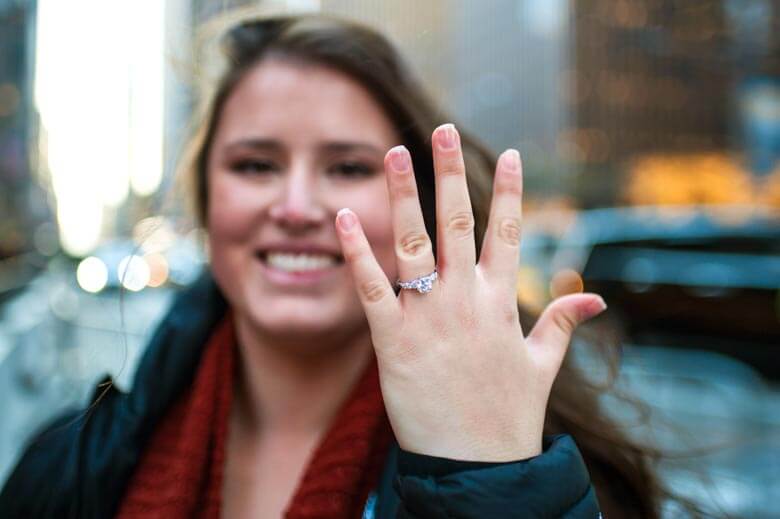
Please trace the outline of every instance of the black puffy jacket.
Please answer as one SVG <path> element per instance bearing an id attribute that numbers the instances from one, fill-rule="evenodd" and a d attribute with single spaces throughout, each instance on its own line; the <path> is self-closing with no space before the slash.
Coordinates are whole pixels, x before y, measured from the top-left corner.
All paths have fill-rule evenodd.
<path id="1" fill-rule="evenodd" d="M 111 386 L 95 407 L 59 418 L 32 441 L 0 493 L 0 517 L 4 519 L 64 518 L 110 518 L 115 514 L 140 455 L 156 424 L 176 397 L 192 380 L 204 345 L 211 330 L 224 315 L 226 304 L 210 275 L 206 272 L 200 280 L 179 296 L 157 330 L 146 351 L 136 374 L 131 392 L 123 393 Z M 369 497 L 364 518 L 549 518 L 558 517 L 594 519 L 600 516 L 596 496 L 583 461 L 571 437 L 562 435 L 545 439 L 544 453 L 529 460 L 501 463 L 463 462 L 407 452 L 392 444 L 377 490 Z"/>

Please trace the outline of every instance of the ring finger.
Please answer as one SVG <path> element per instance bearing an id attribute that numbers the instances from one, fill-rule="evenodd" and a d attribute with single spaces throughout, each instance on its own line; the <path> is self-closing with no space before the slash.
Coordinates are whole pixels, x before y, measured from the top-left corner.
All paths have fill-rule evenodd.
<path id="1" fill-rule="evenodd" d="M 425 227 L 409 151 L 403 146 L 397 146 L 389 151 L 385 157 L 385 168 L 390 199 L 398 272 L 401 280 L 406 281 L 429 274 L 434 270 L 435 264 L 431 242 Z"/>

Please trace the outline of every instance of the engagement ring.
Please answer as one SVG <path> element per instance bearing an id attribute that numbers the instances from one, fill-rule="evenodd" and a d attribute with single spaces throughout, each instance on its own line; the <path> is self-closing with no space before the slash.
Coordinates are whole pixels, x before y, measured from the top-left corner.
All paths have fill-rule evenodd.
<path id="1" fill-rule="evenodd" d="M 405 282 L 400 280 L 397 283 L 401 289 L 415 289 L 420 293 L 429 293 L 432 289 L 433 283 L 437 278 L 437 272 L 435 269 L 433 272 L 427 275 L 416 278 L 410 281 Z"/>

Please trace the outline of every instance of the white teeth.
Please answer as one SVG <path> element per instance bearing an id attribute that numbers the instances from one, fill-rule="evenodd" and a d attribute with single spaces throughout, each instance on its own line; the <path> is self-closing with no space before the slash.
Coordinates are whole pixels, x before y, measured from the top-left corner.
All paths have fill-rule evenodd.
<path id="1" fill-rule="evenodd" d="M 292 272 L 309 271 L 327 268 L 337 263 L 336 258 L 330 255 L 316 254 L 304 254 L 272 253 L 269 252 L 266 256 L 266 260 L 269 266 L 282 270 Z"/>

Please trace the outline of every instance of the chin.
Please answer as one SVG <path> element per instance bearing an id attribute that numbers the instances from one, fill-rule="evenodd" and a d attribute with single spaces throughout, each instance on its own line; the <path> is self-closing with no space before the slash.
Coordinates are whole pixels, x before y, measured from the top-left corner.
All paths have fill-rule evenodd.
<path id="1" fill-rule="evenodd" d="M 365 315 L 351 315 L 347 313 L 335 311 L 332 305 L 321 304 L 317 305 L 296 305 L 292 307 L 281 304 L 269 303 L 256 307 L 264 310 L 251 312 L 249 316 L 252 322 L 252 326 L 263 334 L 267 334 L 281 339 L 315 338 L 326 336 L 337 336 L 347 333 L 348 329 L 365 323 Z M 327 311 L 328 307 L 332 311 Z"/>
<path id="2" fill-rule="evenodd" d="M 326 334 L 337 328 L 333 323 L 328 323 L 313 319 L 308 319 L 282 318 L 269 323 L 267 319 L 257 320 L 254 321 L 255 325 L 266 333 L 280 338 L 313 337 Z"/>

